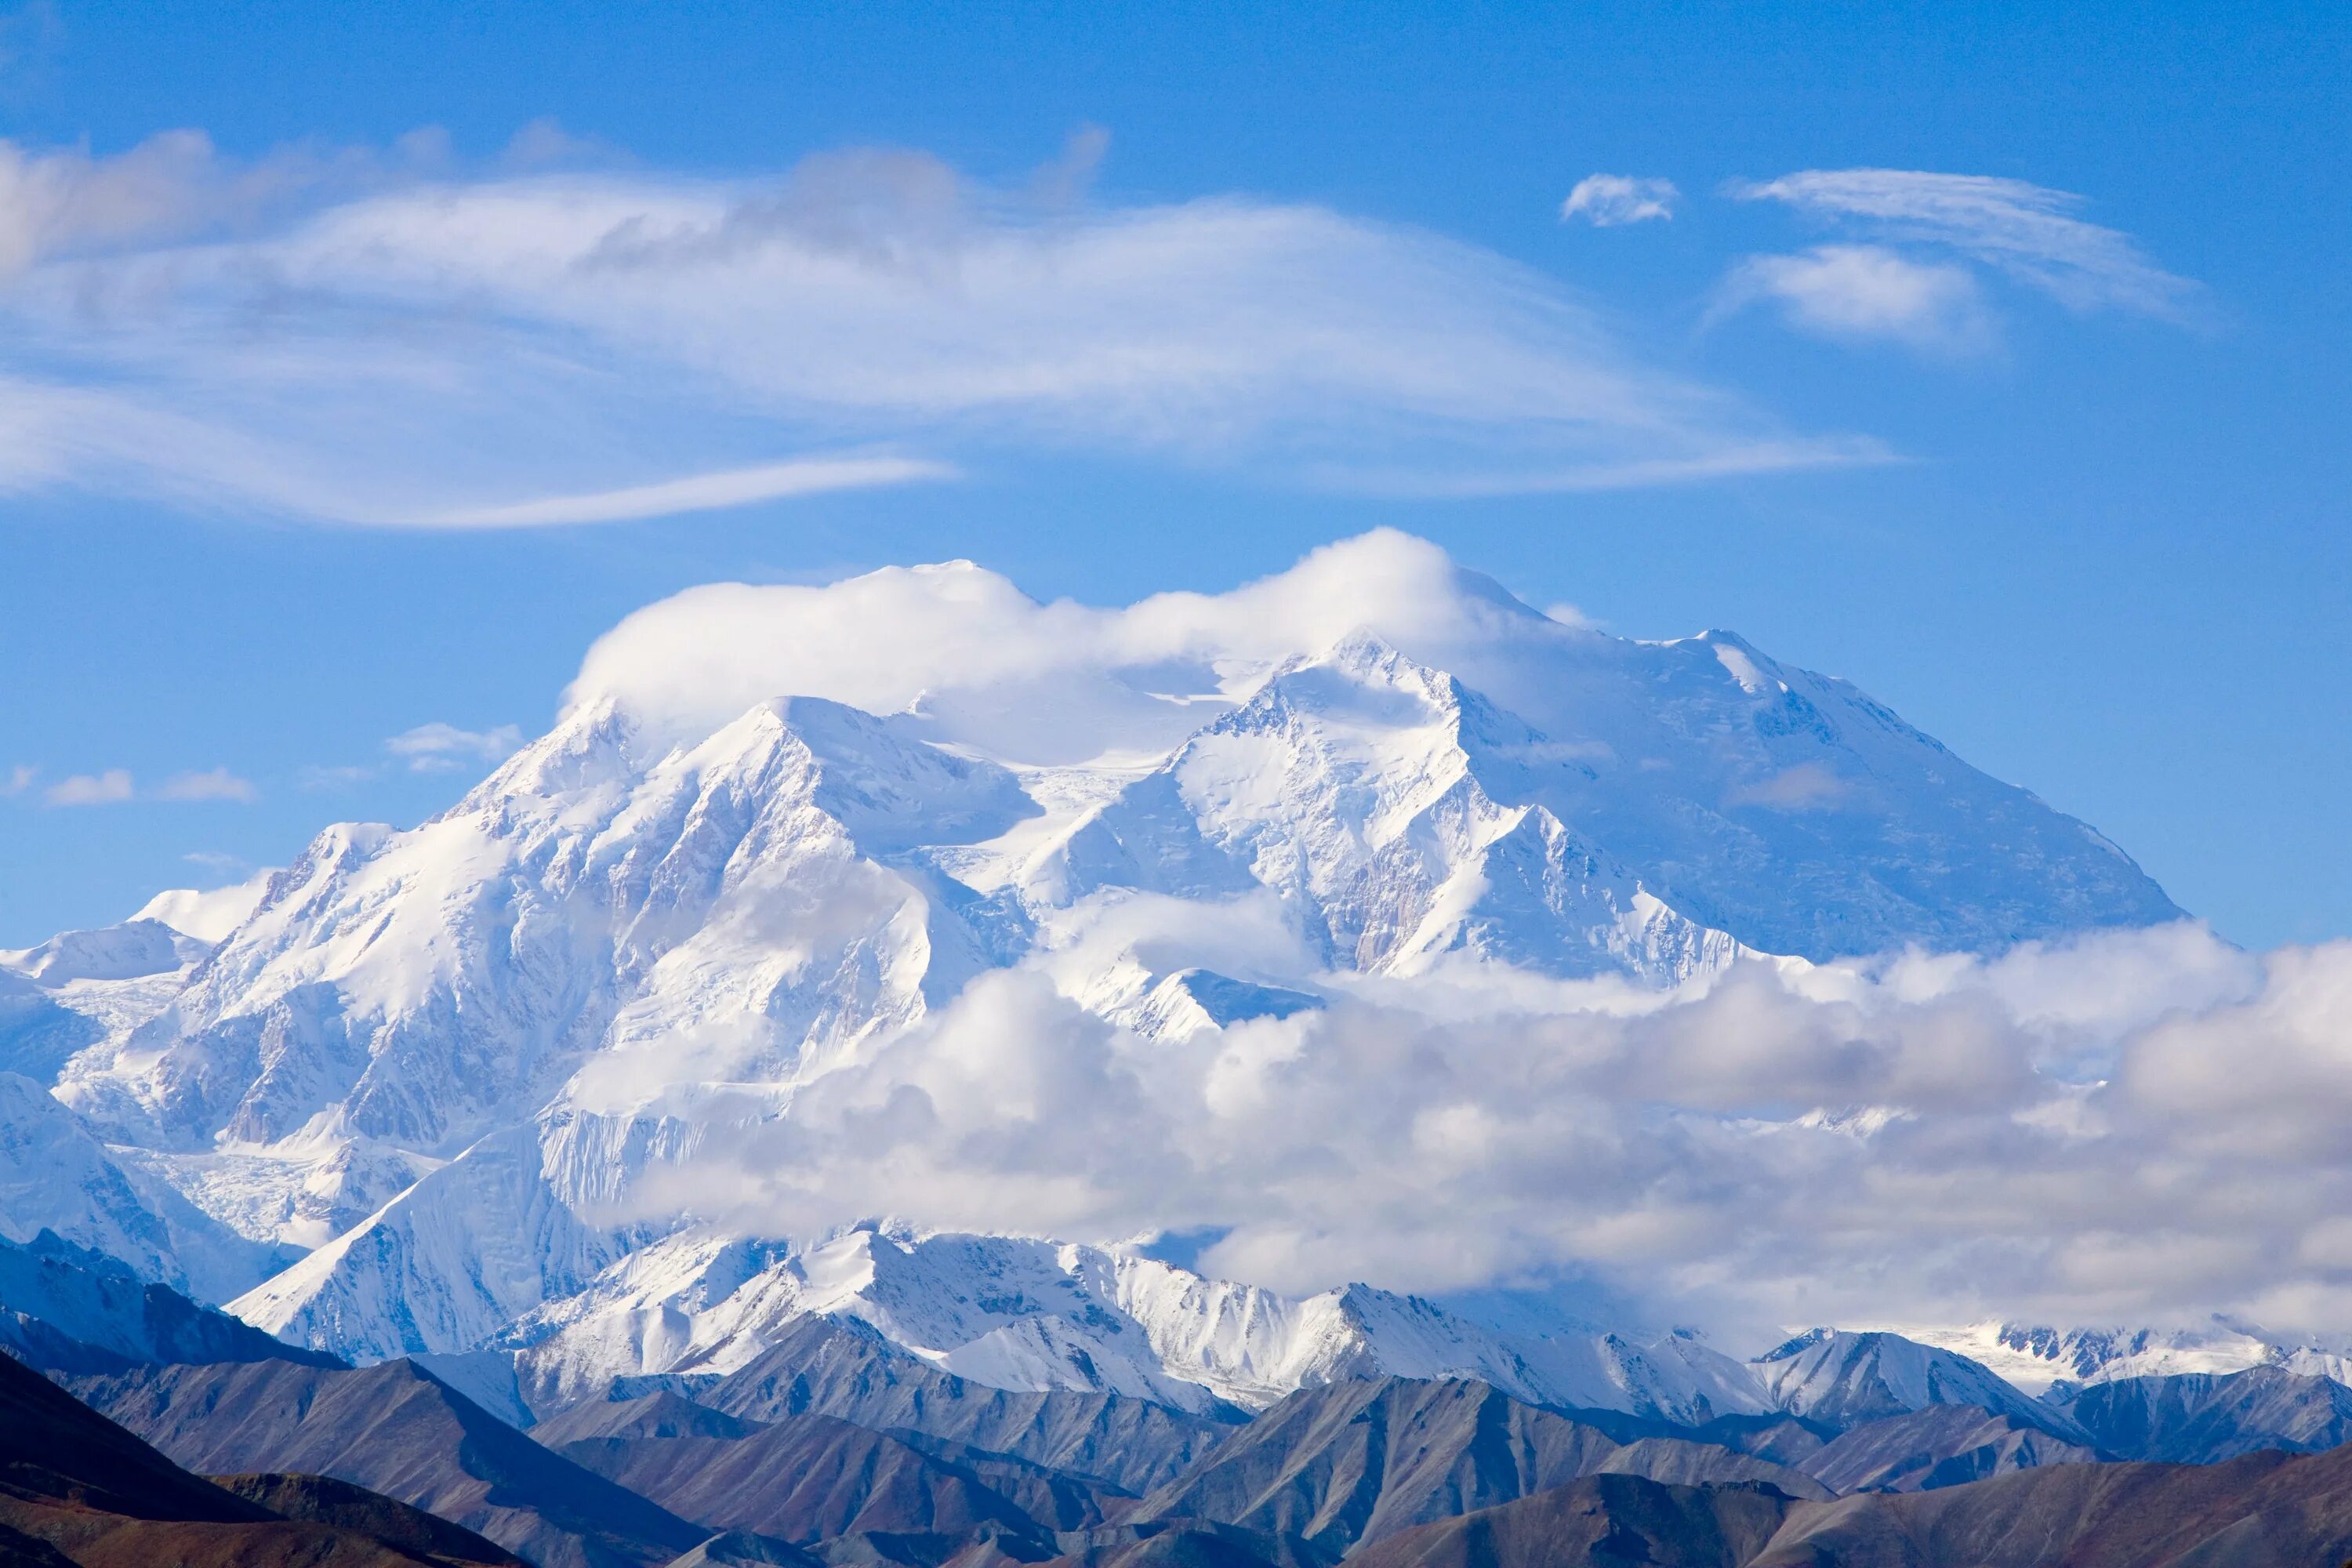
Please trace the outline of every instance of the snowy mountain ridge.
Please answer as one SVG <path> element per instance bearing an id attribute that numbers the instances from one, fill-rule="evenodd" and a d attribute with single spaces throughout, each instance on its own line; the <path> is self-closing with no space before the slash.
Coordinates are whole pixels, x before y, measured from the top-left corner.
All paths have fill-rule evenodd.
<path id="1" fill-rule="evenodd" d="M 664 693 L 604 679 L 656 605 L 600 643 L 560 721 L 441 815 L 412 829 L 337 824 L 245 900 L 161 898 L 131 922 L 0 957 L 0 1143 L 79 1173 L 40 1178 L 39 1223 L 299 1342 L 360 1358 L 499 1350 L 539 1390 L 738 1363 L 797 1315 L 854 1316 L 942 1368 L 1006 1387 L 1108 1387 L 1183 1405 L 1261 1405 L 1305 1383 L 1379 1373 L 1476 1374 L 1530 1399 L 1690 1416 L 1772 1409 L 1796 1395 L 1685 1337 L 1504 1331 L 1363 1285 L 1288 1297 L 1207 1279 L 1113 1246 L 865 1231 L 780 1238 L 739 1215 L 716 1226 L 682 1173 L 715 1137 L 792 1126 L 796 1100 L 933 1019 L 983 974 L 1027 972 L 1137 1049 L 1244 1037 L 1382 988 L 1466 973 L 1658 992 L 1768 954 L 1800 962 L 1916 945 L 1958 952 L 2178 917 L 2160 889 L 2095 831 L 1974 770 L 1847 684 L 1781 665 L 1728 634 L 1642 643 L 1552 621 L 1417 542 L 1378 536 L 1336 548 L 1379 593 L 1306 595 L 1275 578 L 1251 605 L 1313 601 L 1304 619 L 1168 595 L 1115 624 L 1068 606 L 1034 606 L 1054 638 L 874 674 L 886 658 L 812 655 L 820 619 Z M 970 565 L 875 575 L 942 624 L 1018 593 Z"/>

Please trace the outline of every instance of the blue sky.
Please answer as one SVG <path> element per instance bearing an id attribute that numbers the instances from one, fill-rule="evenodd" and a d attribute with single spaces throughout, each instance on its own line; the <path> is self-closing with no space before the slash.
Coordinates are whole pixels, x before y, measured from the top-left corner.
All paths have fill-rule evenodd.
<path id="1" fill-rule="evenodd" d="M 1165 587 L 1223 587 L 1376 524 L 1423 533 L 1540 605 L 1562 600 L 1632 636 L 1734 627 L 1779 657 L 1853 679 L 1978 763 L 2099 825 L 2229 937 L 2256 944 L 2350 934 L 2351 368 L 2345 289 L 2352 29 L 2339 7 L 1733 6 L 890 8 L 61 5 L 16 12 L 0 31 L 7 217 L 0 219 L 0 947 L 121 916 L 153 891 L 283 861 L 329 819 L 414 820 L 455 798 L 507 728 L 541 728 L 590 639 L 635 605 L 698 581 L 825 577 L 886 563 L 969 555 L 1045 595 L 1118 603 Z M 768 500 L 622 521 L 544 521 L 749 495 Z"/>

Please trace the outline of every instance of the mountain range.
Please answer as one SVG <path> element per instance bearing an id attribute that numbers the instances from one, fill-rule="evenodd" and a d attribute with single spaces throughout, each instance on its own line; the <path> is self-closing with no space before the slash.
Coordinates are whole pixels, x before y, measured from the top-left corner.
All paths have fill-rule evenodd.
<path id="1" fill-rule="evenodd" d="M 1425 549 L 1387 542 L 1445 614 L 1153 647 L 1068 679 L 1002 675 L 858 707 L 842 687 L 775 692 L 722 715 L 582 680 L 555 725 L 425 824 L 330 826 L 286 868 L 231 890 L 164 894 L 127 921 L 0 955 L 0 1341 L 182 1463 L 220 1473 L 321 1474 L 440 1514 L 541 1562 L 709 1560 L 898 1532 L 1023 1542 L 1010 1556 L 1192 1552 L 1307 1563 L 1431 1535 L 1427 1561 L 1527 1527 L 1508 1511 L 1579 1487 L 1597 1509 L 1696 1510 L 1758 1552 L 1833 1494 L 1934 1492 L 2088 1462 L 2231 1460 L 2259 1448 L 2328 1448 L 2345 1432 L 2344 1356 L 2230 1322 L 2175 1330 L 2012 1324 L 1804 1332 L 1751 1359 L 1671 1324 L 1611 1321 L 1561 1297 L 1505 1310 L 1360 1282 L 1286 1292 L 1190 1266 L 1164 1226 L 1129 1235 L 904 1215 L 862 1167 L 792 1163 L 822 1135 L 923 1149 L 944 1100 L 1047 1099 L 950 1024 L 989 989 L 1033 1000 L 1134 1084 L 1172 1060 L 1204 1061 L 1210 1093 L 1250 1094 L 1318 1021 L 1537 994 L 1628 1015 L 1755 967 L 1790 974 L 1885 952 L 1981 953 L 2182 919 L 2164 891 L 2095 830 L 1979 772 L 1849 684 L 1782 664 L 1732 634 L 1638 642 L 1541 614 Z M 935 1041 L 958 1075 L 914 1086 L 873 1076 L 906 1041 Z M 1010 591 L 959 563 L 908 578 L 947 600 Z M 984 1149 L 1008 1190 L 1053 1189 L 1045 1155 Z M 845 1482 L 768 1496 L 747 1477 L 891 1476 L 880 1503 Z M 448 1452 L 433 1476 L 364 1456 Z M 1398 1469 L 1405 1433 L 1438 1458 Z"/>

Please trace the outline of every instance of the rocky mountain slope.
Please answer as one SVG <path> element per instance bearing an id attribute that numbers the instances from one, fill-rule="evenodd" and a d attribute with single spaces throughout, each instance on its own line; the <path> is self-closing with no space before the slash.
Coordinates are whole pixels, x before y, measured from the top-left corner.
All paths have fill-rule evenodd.
<path id="1" fill-rule="evenodd" d="M 188 1468 L 223 1474 L 293 1471 L 330 1476 L 376 1491 L 480 1533 L 542 1568 L 637 1568 L 669 1561 L 708 1535 L 640 1497 L 577 1467 L 498 1420 L 406 1361 L 354 1370 L 274 1363 L 146 1368 L 109 1377 L 70 1379 L 72 1389 L 98 1409 Z"/>
<path id="2" fill-rule="evenodd" d="M 0 1558 L 32 1568 L 121 1568 L 170 1563 L 191 1568 L 305 1568 L 330 1562 L 341 1568 L 513 1567 L 516 1560 L 467 1531 L 415 1514 L 383 1498 L 310 1477 L 247 1478 L 226 1488 L 194 1475 L 8 1357 L 0 1356 Z"/>

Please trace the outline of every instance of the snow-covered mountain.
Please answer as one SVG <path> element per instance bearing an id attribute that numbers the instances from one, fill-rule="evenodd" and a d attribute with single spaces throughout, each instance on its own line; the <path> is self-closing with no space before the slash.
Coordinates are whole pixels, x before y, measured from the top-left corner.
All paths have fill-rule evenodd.
<path id="1" fill-rule="evenodd" d="M 527 1399 L 551 1407 L 596 1393 L 616 1377 L 727 1373 L 754 1359 L 789 1326 L 808 1316 L 857 1321 L 940 1369 L 982 1384 L 1021 1390 L 1075 1389 L 1130 1394 L 1197 1412 L 1223 1403 L 1256 1410 L 1299 1388 L 1358 1377 L 1475 1377 L 1530 1403 L 1613 1409 L 1690 1423 L 1768 1408 L 1747 1368 L 1685 1333 L 1644 1343 L 1565 1322 L 1550 1336 L 1502 1331 L 1423 1300 L 1356 1285 L 1301 1299 L 1205 1278 L 1132 1250 L 963 1235 L 900 1236 L 859 1229 L 811 1249 L 707 1234 L 681 1234 L 626 1256 L 576 1295 L 528 1314 L 502 1337 Z"/>
<path id="2" fill-rule="evenodd" d="M 1957 1328 L 1905 1328 L 1907 1337 L 1968 1356 L 1998 1373 L 2007 1382 L 2039 1397 L 2057 1384 L 2086 1385 L 2137 1378 L 2190 1374 L 2222 1375 L 2267 1365 L 2352 1385 L 2352 1347 L 2318 1345 L 2275 1336 L 2257 1327 L 2216 1317 L 2203 1324 L 2170 1327 L 2078 1327 L 2068 1329 L 1992 1321 Z"/>
<path id="3" fill-rule="evenodd" d="M 2027 1395 L 1980 1363 L 1960 1354 L 1885 1331 L 1844 1331 L 1818 1328 L 1789 1341 L 1751 1363 L 1770 1407 L 1843 1427 L 1944 1405 L 1974 1406 L 2036 1425 L 2075 1441 L 2082 1436 L 2064 1417 Z"/>
<path id="4" fill-rule="evenodd" d="M 1363 1286 L 1293 1298 L 1214 1282 L 1115 1247 L 866 1230 L 780 1240 L 737 1216 L 719 1229 L 674 1176 L 727 1129 L 791 1123 L 796 1097 L 933 1016 L 985 972 L 1032 968 L 1106 1026 L 1163 1047 L 1322 1010 L 1361 989 L 1463 971 L 1654 989 L 1705 977 L 1756 954 L 1810 961 L 1916 944 L 1961 951 L 2179 916 L 2158 888 L 2094 830 L 1976 771 L 1846 683 L 1783 666 L 1728 634 L 1640 643 L 1550 619 L 1413 541 L 1351 544 L 1409 577 L 1432 613 L 1233 626 L 1162 604 L 1082 674 L 944 662 L 886 701 L 859 664 L 711 715 L 708 704 L 761 673 L 720 668 L 677 702 L 583 679 L 560 721 L 443 814 L 414 829 L 337 824 L 258 887 L 219 898 L 164 896 L 128 923 L 1 958 L 0 1180 L 26 1195 L 7 1234 L 35 1224 L 220 1301 L 274 1333 L 360 1358 L 499 1349 L 541 1391 L 740 1363 L 781 1323 L 813 1313 L 856 1317 L 940 1367 L 1002 1386 L 1115 1388 L 1183 1405 L 1261 1404 L 1317 1380 L 1376 1373 L 1475 1375 L 1525 1398 L 1691 1418 L 1803 1405 L 1821 1370 L 1801 1355 L 1766 1379 L 1685 1337 L 1510 1333 Z M 962 563 L 891 579 L 955 605 L 1017 594 Z"/>

